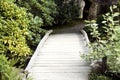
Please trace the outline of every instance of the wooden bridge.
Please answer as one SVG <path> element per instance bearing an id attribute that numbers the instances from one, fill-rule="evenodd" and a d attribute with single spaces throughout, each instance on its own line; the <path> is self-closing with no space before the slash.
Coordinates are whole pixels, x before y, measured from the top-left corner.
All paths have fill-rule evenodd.
<path id="1" fill-rule="evenodd" d="M 52 30 L 48 31 L 44 37 L 39 44 L 36 50 L 27 67 L 26 70 L 27 71 L 29 72 L 29 76 L 32 76 L 33 78 L 33 80 L 88 80 L 88 75 L 91 69 L 89 65 L 89 62 L 87 62 L 83 59 L 81 58 L 81 54 L 88 53 L 88 48 L 86 44 L 87 44 L 88 40 L 84 31 L 82 30 L 70 28 L 72 29 L 65 29 L 60 31 L 56 33 L 52 32 Z"/>

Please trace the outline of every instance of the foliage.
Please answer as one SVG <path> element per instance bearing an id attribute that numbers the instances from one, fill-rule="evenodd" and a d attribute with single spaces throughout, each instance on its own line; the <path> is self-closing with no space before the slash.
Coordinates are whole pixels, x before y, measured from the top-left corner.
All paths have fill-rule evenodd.
<path id="1" fill-rule="evenodd" d="M 38 16 L 43 22 L 43 25 L 41 26 L 49 26 L 53 24 L 54 23 L 54 19 L 56 12 L 56 6 L 53 0 L 16 0 L 15 3 L 22 7 L 23 7 L 27 8 L 29 12 L 33 14 L 34 16 Z"/>
<path id="2" fill-rule="evenodd" d="M 111 79 L 110 78 L 106 76 L 101 74 L 92 73 L 90 74 L 89 75 L 89 80 L 113 80 Z"/>
<path id="3" fill-rule="evenodd" d="M 86 59 L 91 60 L 91 59 L 96 60 L 98 60 L 104 58 L 102 57 L 107 57 L 107 61 L 108 69 L 107 68 L 106 72 L 112 72 L 119 73 L 120 71 L 120 45 L 119 47 L 120 43 L 120 26 L 118 18 L 117 18 L 120 14 L 119 12 L 114 12 L 114 9 L 117 9 L 117 6 L 111 6 L 110 8 L 110 12 L 105 14 L 106 15 L 103 15 L 100 23 L 98 23 L 94 20 L 89 22 L 88 20 L 88 23 L 90 23 L 86 26 L 90 26 L 86 28 L 90 33 L 91 37 L 92 35 L 92 40 L 94 39 L 93 43 L 90 44 L 90 55 L 89 53 L 86 57 L 85 55 Z"/>
<path id="4" fill-rule="evenodd" d="M 56 18 L 55 16 L 56 19 L 55 20 L 57 24 L 62 24 L 66 22 L 68 22 L 73 19 L 77 18 L 79 15 L 79 8 L 77 3 L 76 0 L 55 0 L 55 2 L 57 6 L 57 10 L 58 12 Z"/>
<path id="5" fill-rule="evenodd" d="M 10 59 L 13 58 L 21 60 L 19 61 L 23 63 L 24 63 L 24 62 L 27 58 L 32 53 L 31 50 L 35 50 L 36 47 L 40 40 L 43 35 L 44 35 L 45 31 L 44 29 L 40 28 L 40 25 L 41 27 L 43 23 L 42 19 L 36 16 L 34 17 L 31 13 L 27 13 L 26 9 L 24 8 L 19 7 L 13 3 L 15 1 L 13 0 L 11 1 L 7 0 L 4 0 L 0 1 L 0 13 L 1 11 L 0 18 L 0 53 L 3 53 L 7 55 Z"/>
<path id="6" fill-rule="evenodd" d="M 79 17 L 79 8 L 77 3 L 76 1 L 78 0 L 15 0 L 15 3 L 19 6 L 24 7 L 31 13 L 35 16 L 38 16 L 43 21 L 43 25 L 41 26 L 51 26 L 53 24 L 62 24 L 66 22 L 68 22 L 73 19 L 75 19 Z"/>
<path id="7" fill-rule="evenodd" d="M 29 13 L 29 19 L 31 20 L 29 24 L 30 28 L 29 26 L 29 35 L 27 35 L 27 43 L 32 50 L 34 51 L 36 48 L 40 40 L 45 33 L 47 31 L 39 27 L 42 26 L 43 22 L 42 23 L 42 19 L 37 16 L 36 15 L 33 19 L 33 15 Z"/>
<path id="8" fill-rule="evenodd" d="M 6 60 L 9 59 L 4 56 L 6 55 L 0 54 L 0 80 L 23 80 L 23 76 L 24 78 L 25 74 L 20 74 L 20 70 L 14 67 L 11 67 L 15 64 L 12 64 L 16 62 L 12 60 L 10 61 Z M 27 80 L 28 80 L 28 79 L 27 78 Z"/>
<path id="9" fill-rule="evenodd" d="M 20 61 L 24 61 L 27 56 L 31 54 L 31 51 L 26 42 L 26 37 L 29 33 L 29 30 L 28 29 L 30 21 L 28 17 L 27 19 L 27 14 L 25 9 L 23 8 L 18 7 L 13 3 L 9 1 L 5 0 L 1 0 L 0 3 L 0 14 L 1 12 L 0 17 L 0 53 L 6 54 L 10 59 L 14 58 L 15 59 L 19 59 Z"/>

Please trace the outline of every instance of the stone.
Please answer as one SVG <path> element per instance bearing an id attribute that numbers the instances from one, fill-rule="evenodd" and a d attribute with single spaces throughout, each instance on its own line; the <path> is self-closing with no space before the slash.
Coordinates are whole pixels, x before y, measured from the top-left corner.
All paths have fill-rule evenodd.
<path id="1" fill-rule="evenodd" d="M 85 5 L 85 1 L 83 0 L 77 0 L 79 9 L 79 18 L 83 18 L 83 13 Z"/>

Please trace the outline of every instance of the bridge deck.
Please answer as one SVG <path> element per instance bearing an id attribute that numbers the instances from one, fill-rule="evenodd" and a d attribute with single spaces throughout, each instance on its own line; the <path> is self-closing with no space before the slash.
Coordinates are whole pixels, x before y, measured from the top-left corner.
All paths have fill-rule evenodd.
<path id="1" fill-rule="evenodd" d="M 28 75 L 32 75 L 33 79 L 36 80 L 88 80 L 88 75 L 90 71 L 89 63 L 84 60 L 80 57 L 82 53 L 87 53 L 88 51 L 88 49 L 82 33 L 78 32 L 74 32 L 70 33 L 68 32 L 66 33 L 61 33 L 51 34 L 45 42 L 44 44 L 40 49 L 38 48 L 36 52 L 37 52 L 37 54 L 30 69 L 29 70 L 30 74 Z"/>

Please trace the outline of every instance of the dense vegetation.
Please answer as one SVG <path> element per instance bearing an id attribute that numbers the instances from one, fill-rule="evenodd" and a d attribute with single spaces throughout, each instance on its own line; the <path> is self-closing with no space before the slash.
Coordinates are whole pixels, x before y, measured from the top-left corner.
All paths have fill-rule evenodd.
<path id="1" fill-rule="evenodd" d="M 43 23 L 42 27 L 43 26 L 51 26 L 53 24 L 62 24 L 66 22 L 68 22 L 73 19 L 77 18 L 79 15 L 79 10 L 78 12 L 79 8 L 77 3 L 76 5 L 76 0 L 29 0 L 31 1 L 27 0 L 16 0 L 16 2 L 14 3 L 16 3 L 20 6 L 27 8 L 29 12 L 30 12 L 36 16 L 38 16 L 42 19 Z"/>
<path id="2" fill-rule="evenodd" d="M 18 6 L 13 3 L 9 1 L 5 2 L 7 1 L 1 0 L 0 3 L 0 14 L 1 12 L 0 17 L 0 53 L 3 54 L 4 54 L 10 58 L 8 59 L 18 59 L 19 61 L 23 61 L 27 56 L 31 54 L 31 51 L 29 47 L 26 42 L 27 42 L 26 40 L 26 36 L 29 35 L 29 25 L 30 21 L 28 17 L 25 9 L 23 8 L 16 7 Z"/>
<path id="3" fill-rule="evenodd" d="M 41 19 L 43 23 L 42 26 L 49 26 L 53 24 L 54 22 L 54 18 L 57 12 L 56 7 L 56 5 L 53 0 L 16 0 L 15 3 L 19 6 L 27 8 L 27 10 L 35 16 L 37 16 Z"/>
<path id="4" fill-rule="evenodd" d="M 103 60 L 103 62 L 104 66 L 102 66 L 102 70 L 98 72 L 100 72 L 102 74 L 114 77 L 118 77 L 114 79 L 116 80 L 119 79 L 120 75 L 119 76 L 120 70 L 120 45 L 119 47 L 120 43 L 120 25 L 119 21 L 120 21 L 119 17 L 120 15 L 119 10 L 120 8 L 118 3 L 118 6 L 111 6 L 110 8 L 110 12 L 109 12 L 104 15 L 99 19 L 90 21 L 87 21 L 88 25 L 86 25 L 87 27 L 85 28 L 88 33 L 90 33 L 89 36 L 90 39 L 92 43 L 90 45 L 90 53 L 85 56 L 87 60 Z M 106 78 L 105 80 L 107 80 Z"/>
<path id="5" fill-rule="evenodd" d="M 55 2 L 57 6 L 57 13 L 55 18 L 55 22 L 58 24 L 63 24 L 70 21 L 70 20 L 75 19 L 79 17 L 79 8 L 77 2 L 76 1 L 78 0 L 55 0 Z"/>
<path id="6" fill-rule="evenodd" d="M 64 1 L 52 0 L 0 0 L 0 41 L 0 80 L 22 80 L 20 79 L 24 76 L 19 76 L 20 71 L 16 68 L 14 67 L 20 67 L 25 65 L 26 64 L 26 60 L 32 55 L 41 38 L 42 38 L 46 31 L 47 30 L 40 28 L 42 27 L 51 26 L 54 24 L 62 24 L 71 20 L 78 16 L 77 11 L 78 8 L 74 1 L 75 0 L 71 1 L 67 0 L 68 3 L 64 3 Z M 14 72 L 11 70 L 15 69 Z M 61 6 L 62 5 L 64 6 Z"/>
<path id="7" fill-rule="evenodd" d="M 20 74 L 21 70 L 14 67 L 13 66 L 15 63 L 15 61 L 13 60 L 8 61 L 8 57 L 7 59 L 4 55 L 0 55 L 0 80 L 23 80 L 23 76 L 24 77 L 27 75 L 25 73 L 21 73 Z M 27 79 L 25 80 L 31 80 L 29 79 L 31 78 Z"/>

